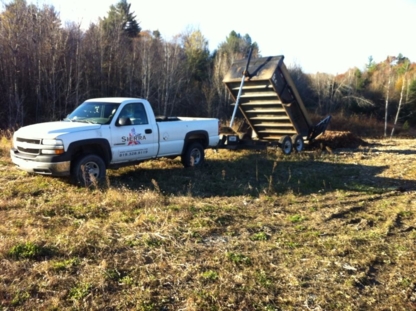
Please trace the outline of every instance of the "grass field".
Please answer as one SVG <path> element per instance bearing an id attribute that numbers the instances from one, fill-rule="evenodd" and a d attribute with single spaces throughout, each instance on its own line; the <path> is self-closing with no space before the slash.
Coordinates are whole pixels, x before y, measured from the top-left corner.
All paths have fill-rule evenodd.
<path id="1" fill-rule="evenodd" d="M 208 151 L 205 167 L 195 169 L 183 169 L 179 158 L 150 161 L 137 166 L 109 172 L 105 187 L 87 189 L 74 186 L 66 180 L 27 174 L 14 168 L 9 159 L 10 140 L 3 136 L 0 143 L 0 310 L 285 310 L 416 310 L 416 139 L 370 140 L 368 145 L 355 149 L 315 150 L 284 156 L 272 150 L 266 152 Z"/>

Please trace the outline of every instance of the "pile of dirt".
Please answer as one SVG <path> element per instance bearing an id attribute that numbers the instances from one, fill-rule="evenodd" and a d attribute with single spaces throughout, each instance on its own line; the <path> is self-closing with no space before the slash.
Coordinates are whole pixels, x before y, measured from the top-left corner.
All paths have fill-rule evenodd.
<path id="1" fill-rule="evenodd" d="M 350 148 L 354 149 L 363 146 L 367 145 L 369 144 L 354 134 L 348 131 L 326 131 L 323 135 L 319 136 L 312 144 L 314 148 L 318 147 L 322 149 L 328 147 L 332 149 L 343 148 Z"/>

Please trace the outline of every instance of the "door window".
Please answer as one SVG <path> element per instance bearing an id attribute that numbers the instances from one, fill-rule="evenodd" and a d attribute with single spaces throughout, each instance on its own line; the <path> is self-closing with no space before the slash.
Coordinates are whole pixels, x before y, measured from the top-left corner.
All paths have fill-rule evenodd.
<path id="1" fill-rule="evenodd" d="M 131 103 L 133 104 L 128 104 L 124 107 L 120 113 L 120 118 L 125 118 L 128 120 L 125 125 L 144 125 L 148 124 L 148 120 L 146 112 L 143 104 L 141 103 Z"/>

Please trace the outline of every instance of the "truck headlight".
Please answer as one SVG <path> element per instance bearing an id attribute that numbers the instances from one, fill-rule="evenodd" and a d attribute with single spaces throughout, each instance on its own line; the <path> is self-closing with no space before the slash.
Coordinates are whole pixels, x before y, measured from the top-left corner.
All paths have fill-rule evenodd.
<path id="1" fill-rule="evenodd" d="M 62 140 L 58 139 L 42 139 L 42 144 L 45 145 L 59 146 L 63 146 L 63 144 Z"/>
<path id="2" fill-rule="evenodd" d="M 64 146 L 62 140 L 58 139 L 43 139 L 42 141 L 42 145 L 44 145 L 44 146 L 41 151 L 42 154 L 56 155 L 63 154 L 64 152 Z"/>

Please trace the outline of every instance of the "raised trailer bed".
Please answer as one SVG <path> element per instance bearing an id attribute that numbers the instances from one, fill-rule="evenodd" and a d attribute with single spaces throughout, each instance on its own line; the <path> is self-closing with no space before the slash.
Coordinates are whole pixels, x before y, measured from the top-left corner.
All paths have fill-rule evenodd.
<path id="1" fill-rule="evenodd" d="M 251 51 L 248 58 L 234 62 L 223 80 L 234 101 L 234 110 L 230 125 L 221 129 L 219 147 L 230 149 L 261 149 L 270 146 L 279 146 L 285 154 L 289 154 L 293 151 L 299 152 L 303 149 L 305 141 L 310 142 L 325 131 L 330 121 L 330 115 L 317 124 L 313 125 L 306 109 L 294 83 L 283 61 L 284 56 L 264 57 L 251 60 Z M 245 125 L 237 131 L 232 130 L 237 108 L 245 118 Z"/>

